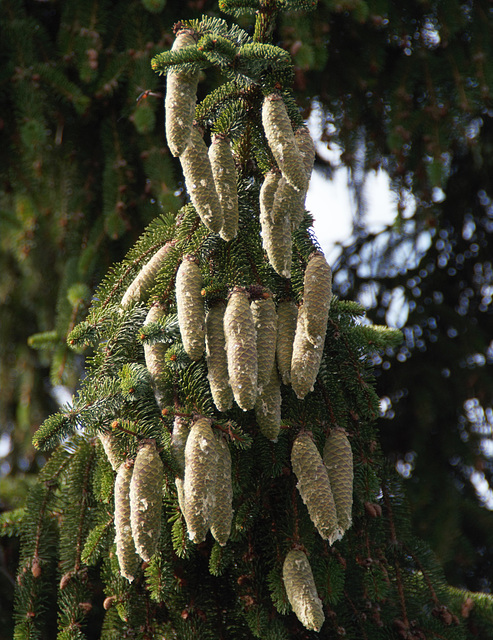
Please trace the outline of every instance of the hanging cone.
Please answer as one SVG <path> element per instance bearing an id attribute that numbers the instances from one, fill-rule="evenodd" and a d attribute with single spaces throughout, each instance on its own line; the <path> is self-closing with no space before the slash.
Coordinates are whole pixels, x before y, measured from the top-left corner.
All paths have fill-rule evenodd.
<path id="1" fill-rule="evenodd" d="M 271 222 L 274 222 L 272 211 L 275 196 L 281 176 L 281 173 L 276 169 L 271 169 L 265 176 L 260 191 L 259 200 L 261 217 L 268 219 L 270 218 Z"/>
<path id="2" fill-rule="evenodd" d="M 205 343 L 205 317 L 204 300 L 202 294 L 202 274 L 195 258 L 185 255 L 177 273 L 176 280 L 176 296 L 178 319 L 184 349 L 192 360 L 199 360 L 203 354 Z"/>
<path id="3" fill-rule="evenodd" d="M 185 449 L 185 468 L 183 490 L 184 507 L 183 512 L 187 527 L 189 538 L 195 543 L 203 542 L 207 534 L 211 512 L 211 504 L 209 494 L 209 488 L 211 483 L 215 482 L 218 460 L 217 442 L 210 425 L 210 420 L 206 418 L 200 418 L 193 423 L 187 441 Z"/>
<path id="4" fill-rule="evenodd" d="M 168 242 L 156 252 L 152 258 L 143 267 L 127 289 L 121 301 L 120 305 L 124 308 L 136 302 L 143 300 L 148 290 L 152 287 L 155 282 L 155 278 L 160 269 L 167 257 L 171 254 L 174 247 L 174 242 Z"/>
<path id="5" fill-rule="evenodd" d="M 293 348 L 291 366 L 291 385 L 296 394 L 299 399 L 304 399 L 307 394 L 312 391 L 319 371 L 323 353 L 323 348 L 314 346 L 308 339 L 306 335 L 305 312 L 303 303 L 298 311 L 297 323 Z"/>
<path id="6" fill-rule="evenodd" d="M 229 379 L 235 400 L 244 411 L 254 408 L 257 393 L 257 374 L 258 370 L 257 357 L 256 331 L 247 293 L 241 287 L 235 287 L 229 299 L 224 316 L 224 329 Z"/>
<path id="7" fill-rule="evenodd" d="M 164 385 L 163 376 L 165 364 L 165 356 L 168 346 L 160 342 L 150 345 L 144 343 L 144 355 L 147 368 L 151 376 L 152 385 L 157 404 L 162 410 L 163 406 L 163 401 Z M 158 321 L 166 315 L 164 306 L 156 301 L 151 307 L 146 317 L 144 325 Z"/>
<path id="8" fill-rule="evenodd" d="M 277 315 L 275 306 L 272 295 L 269 291 L 265 291 L 265 297 L 252 301 L 250 306 L 252 311 L 257 337 L 257 352 L 258 374 L 257 384 L 259 393 L 262 393 L 263 386 L 268 383 L 271 377 L 271 372 L 275 362 L 277 331 Z"/>
<path id="9" fill-rule="evenodd" d="M 206 340 L 206 357 L 208 369 L 208 378 L 214 403 L 218 410 L 223 412 L 231 409 L 233 401 L 233 393 L 229 381 L 228 368 L 226 352 L 224 329 L 224 315 L 226 307 L 225 303 L 219 303 L 209 309 L 206 318 L 206 332 L 205 336 Z"/>
<path id="10" fill-rule="evenodd" d="M 198 125 L 193 125 L 189 144 L 180 156 L 180 160 L 187 190 L 198 215 L 205 226 L 213 232 L 219 233 L 223 225 L 223 215 L 213 176 L 207 148 Z"/>
<path id="11" fill-rule="evenodd" d="M 303 551 L 292 549 L 286 556 L 283 566 L 283 579 L 288 599 L 295 614 L 306 629 L 319 632 L 325 620 L 322 603 L 318 595 L 310 565 L 307 556 Z"/>
<path id="12" fill-rule="evenodd" d="M 158 546 L 161 530 L 162 493 L 163 475 L 163 465 L 153 440 L 142 441 L 135 460 L 134 468 L 130 484 L 130 503 L 131 525 L 132 534 L 137 552 L 144 561 L 149 561 L 155 552 Z"/>
<path id="13" fill-rule="evenodd" d="M 323 460 L 327 469 L 336 508 L 338 525 L 343 533 L 352 525 L 353 477 L 353 458 L 351 446 L 348 439 L 345 431 L 341 428 L 334 428 L 326 440 L 323 452 Z"/>
<path id="14" fill-rule="evenodd" d="M 291 226 L 289 214 L 282 216 L 275 223 L 272 219 L 272 210 L 264 209 L 261 208 L 260 215 L 260 220 L 262 235 L 262 244 L 268 258 L 270 264 L 276 272 L 281 276 L 287 278 L 291 278 L 292 252 L 292 245 Z"/>
<path id="15" fill-rule="evenodd" d="M 271 151 L 284 177 L 296 190 L 301 191 L 306 190 L 307 180 L 303 159 L 298 149 L 289 117 L 282 97 L 276 93 L 272 93 L 264 98 L 262 110 L 262 121 L 265 134 Z"/>
<path id="16" fill-rule="evenodd" d="M 220 435 L 216 436 L 217 452 L 217 464 L 215 472 L 215 479 L 210 485 L 210 495 L 209 499 L 211 504 L 210 521 L 210 530 L 215 540 L 222 546 L 226 544 L 230 534 L 233 516 L 232 501 L 233 493 L 231 471 L 231 456 L 228 445 L 224 438 Z"/>
<path id="17" fill-rule="evenodd" d="M 262 390 L 257 397 L 255 405 L 255 414 L 261 433 L 269 440 L 276 442 L 280 431 L 281 415 L 281 396 L 280 381 L 277 370 L 274 364 L 271 370 L 271 375 L 268 383 L 263 386 Z"/>
<path id="18" fill-rule="evenodd" d="M 316 251 L 311 257 L 308 262 L 305 272 L 304 279 L 303 302 L 305 313 L 306 337 L 315 347 L 323 348 L 325 340 L 326 330 L 331 299 L 332 297 L 332 275 L 331 270 L 322 253 Z"/>
<path id="19" fill-rule="evenodd" d="M 174 419 L 171 437 L 171 453 L 181 476 L 184 474 L 185 462 L 185 452 L 186 442 L 190 431 L 189 424 L 187 419 L 176 415 Z"/>
<path id="20" fill-rule="evenodd" d="M 133 462 L 127 461 L 119 466 L 115 481 L 114 494 L 115 513 L 114 518 L 115 532 L 116 554 L 118 561 L 121 575 L 130 582 L 133 581 L 136 572 L 140 564 L 140 559 L 137 553 L 132 535 L 130 517 L 130 498 L 129 494 L 133 468 Z"/>
<path id="21" fill-rule="evenodd" d="M 221 237 L 226 241 L 232 240 L 237 235 L 239 215 L 238 208 L 237 175 L 233 154 L 229 140 L 223 136 L 214 135 L 209 151 L 209 158 L 211 163 L 212 171 L 223 214 L 223 223 L 220 233 Z"/>
<path id="22" fill-rule="evenodd" d="M 336 509 L 327 470 L 312 438 L 307 432 L 301 432 L 293 443 L 291 455 L 292 468 L 298 480 L 297 488 L 308 510 L 309 515 L 319 534 L 331 544 L 342 537 L 342 532 L 338 526 Z"/>
<path id="23" fill-rule="evenodd" d="M 277 309 L 278 323 L 278 328 L 276 344 L 276 357 L 277 365 L 283 384 L 288 385 L 291 383 L 291 365 L 293 349 L 293 345 L 295 336 L 298 312 L 296 304 L 292 301 L 281 301 L 278 305 Z"/>
<path id="24" fill-rule="evenodd" d="M 165 126 L 168 145 L 173 156 L 180 156 L 190 141 L 191 130 L 195 112 L 196 96 L 199 74 L 198 72 L 188 73 L 171 68 L 167 74 L 167 82 L 165 102 Z M 188 46 L 194 46 L 196 43 L 191 31 L 187 30 L 181 30 L 177 34 L 171 50 L 176 51 Z"/>
<path id="25" fill-rule="evenodd" d="M 122 462 L 122 456 L 116 442 L 114 435 L 112 433 L 98 432 L 98 437 L 102 445 L 103 449 L 110 464 L 113 470 L 116 471 L 118 470 Z"/>

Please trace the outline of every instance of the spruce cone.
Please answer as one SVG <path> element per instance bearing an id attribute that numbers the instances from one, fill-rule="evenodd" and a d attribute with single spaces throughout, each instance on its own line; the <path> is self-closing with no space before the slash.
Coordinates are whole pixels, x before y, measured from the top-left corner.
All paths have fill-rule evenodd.
<path id="1" fill-rule="evenodd" d="M 130 487 L 130 503 L 131 525 L 132 534 L 137 552 L 144 561 L 149 561 L 155 552 L 158 546 L 161 530 L 163 466 L 154 441 L 143 441 L 136 456 Z"/>
<path id="2" fill-rule="evenodd" d="M 292 232 L 298 228 L 304 216 L 306 195 L 313 167 L 315 155 L 315 147 L 308 129 L 303 126 L 298 129 L 295 133 L 295 140 L 302 157 L 307 180 L 306 188 L 300 191 L 296 190 L 284 177 L 280 180 L 272 208 L 274 221 L 283 215 L 289 215 Z"/>
<path id="3" fill-rule="evenodd" d="M 168 242 L 158 250 L 139 272 L 126 291 L 121 301 L 120 305 L 124 308 L 136 302 L 143 300 L 147 292 L 153 285 L 157 274 L 160 268 L 174 247 L 174 242 Z"/>
<path id="4" fill-rule="evenodd" d="M 280 172 L 276 169 L 271 169 L 265 176 L 260 191 L 259 199 L 261 216 L 266 219 L 270 218 L 271 222 L 274 222 L 272 211 L 275 196 L 281 176 Z"/>
<path id="5" fill-rule="evenodd" d="M 304 432 L 299 434 L 293 444 L 291 456 L 292 468 L 298 480 L 297 488 L 308 510 L 309 515 L 319 534 L 331 544 L 343 536 L 337 522 L 336 508 L 327 470 L 314 442 L 308 433 Z"/>
<path id="6" fill-rule="evenodd" d="M 173 423 L 173 428 L 171 438 L 171 450 L 173 458 L 176 464 L 181 476 L 183 476 L 185 467 L 185 449 L 187 440 L 190 430 L 188 422 L 184 417 L 176 416 Z"/>
<path id="7" fill-rule="evenodd" d="M 231 466 L 231 456 L 228 445 L 223 437 L 219 435 L 216 437 L 217 453 L 217 464 L 215 472 L 215 479 L 210 485 L 210 501 L 211 505 L 210 518 L 210 529 L 213 536 L 220 545 L 224 546 L 229 538 L 233 516 L 232 501 L 233 491 L 232 487 Z"/>
<path id="8" fill-rule="evenodd" d="M 303 303 L 299 308 L 291 362 L 291 385 L 296 394 L 299 399 L 303 399 L 309 392 L 313 391 L 314 385 L 319 371 L 323 353 L 323 347 L 316 347 L 308 339 L 306 335 L 305 311 Z"/>
<path id="9" fill-rule="evenodd" d="M 276 358 L 278 368 L 283 384 L 288 385 L 291 383 L 291 364 L 296 327 L 297 323 L 298 309 L 295 303 L 291 301 L 281 301 L 278 305 L 277 311 L 278 321 L 278 328 L 276 346 Z"/>
<path id="10" fill-rule="evenodd" d="M 202 275 L 199 267 L 193 256 L 185 256 L 178 270 L 176 278 L 176 296 L 178 319 L 184 349 L 192 360 L 199 360 L 204 352 L 205 338 L 205 315 L 204 302 L 202 294 Z"/>
<path id="11" fill-rule="evenodd" d="M 144 355 L 147 368 L 151 376 L 152 385 L 157 404 L 162 410 L 163 400 L 163 396 L 164 386 L 163 375 L 165 364 L 165 354 L 168 348 L 166 344 L 162 343 L 157 343 L 152 345 L 144 344 Z M 151 306 L 146 318 L 144 325 L 157 321 L 165 316 L 165 311 L 164 306 L 157 302 Z"/>
<path id="12" fill-rule="evenodd" d="M 314 142 L 310 134 L 309 129 L 305 126 L 301 126 L 296 131 L 294 135 L 295 137 L 296 144 L 303 160 L 303 164 L 308 182 L 312 174 L 316 152 Z"/>
<path id="13" fill-rule="evenodd" d="M 184 485 L 184 480 L 179 477 L 175 477 L 175 484 L 177 492 L 178 505 L 183 516 L 185 512 Z"/>
<path id="14" fill-rule="evenodd" d="M 98 437 L 104 450 L 107 458 L 113 470 L 116 471 L 118 470 L 121 464 L 121 460 L 122 456 L 116 443 L 114 435 L 111 433 L 99 432 Z"/>
<path id="15" fill-rule="evenodd" d="M 206 357 L 208 369 L 208 378 L 213 398 L 215 405 L 219 411 L 227 411 L 232 407 L 233 397 L 233 393 L 229 382 L 228 367 L 226 352 L 224 329 L 224 323 L 225 304 L 221 303 L 211 307 L 207 314 L 205 326 L 206 332 L 205 336 L 206 340 Z"/>
<path id="16" fill-rule="evenodd" d="M 262 390 L 257 397 L 255 405 L 255 411 L 256 417 L 261 433 L 269 440 L 276 442 L 280 431 L 281 413 L 281 396 L 280 381 L 275 364 L 271 370 L 271 374 L 269 382 L 263 386 Z"/>
<path id="17" fill-rule="evenodd" d="M 204 225 L 213 232 L 219 233 L 223 225 L 223 214 L 215 184 L 206 144 L 197 125 L 193 125 L 189 144 L 179 157 L 185 179 L 186 187 L 196 211 Z"/>
<path id="18" fill-rule="evenodd" d="M 171 68 L 167 74 L 167 85 L 165 101 L 165 126 L 168 145 L 173 156 L 180 156 L 188 144 L 190 139 L 192 124 L 194 119 L 197 87 L 199 72 L 187 73 Z M 196 43 L 191 31 L 181 30 L 177 34 L 171 51 L 177 51 L 185 47 L 195 45 Z"/>
<path id="19" fill-rule="evenodd" d="M 267 254 L 269 262 L 275 271 L 281 276 L 287 278 L 291 278 L 292 248 L 291 225 L 289 214 L 280 217 L 274 222 L 272 219 L 272 209 L 269 209 L 265 206 L 261 206 L 260 215 L 260 221 L 262 233 L 262 245 Z"/>
<path id="20" fill-rule="evenodd" d="M 304 279 L 303 302 L 305 313 L 306 337 L 314 346 L 322 349 L 324 344 L 331 298 L 332 298 L 332 275 L 331 270 L 322 253 L 317 252 L 313 254 L 308 263 L 305 272 Z"/>
<path id="21" fill-rule="evenodd" d="M 237 175 L 234 159 L 230 143 L 228 139 L 222 136 L 216 135 L 213 139 L 209 151 L 209 158 L 211 163 L 212 171 L 223 214 L 223 224 L 220 233 L 221 237 L 226 241 L 232 240 L 237 235 L 239 215 L 238 208 Z"/>
<path id="22" fill-rule="evenodd" d="M 204 541 L 209 527 L 209 522 L 211 515 L 211 503 L 209 493 L 211 484 L 215 482 L 217 472 L 218 460 L 217 442 L 210 425 L 210 420 L 206 418 L 200 418 L 192 425 L 185 449 L 185 470 L 183 488 L 184 507 L 183 512 L 187 527 L 189 538 L 197 544 Z"/>
<path id="23" fill-rule="evenodd" d="M 224 329 L 228 367 L 229 380 L 237 404 L 245 411 L 254 408 L 257 392 L 257 374 L 258 370 L 257 357 L 256 332 L 252 313 L 246 292 L 240 288 L 235 288 L 229 299 L 224 316 Z"/>
<path id="24" fill-rule="evenodd" d="M 290 219 L 290 230 L 294 230 L 299 226 L 304 214 L 304 209 L 305 193 L 298 191 L 288 183 L 284 177 L 281 177 L 274 199 L 272 210 L 273 221 L 277 221 L 286 216 Z"/>
<path id="25" fill-rule="evenodd" d="M 307 179 L 303 159 L 297 146 L 289 117 L 282 97 L 276 93 L 272 93 L 264 98 L 262 110 L 262 120 L 265 134 L 271 151 L 284 177 L 298 191 L 304 191 L 307 186 Z"/>
<path id="26" fill-rule="evenodd" d="M 120 465 L 115 480 L 114 495 L 115 513 L 114 518 L 115 532 L 116 554 L 118 561 L 121 575 L 126 578 L 129 582 L 133 581 L 136 572 L 140 563 L 140 559 L 136 552 L 131 530 L 130 513 L 130 498 L 129 494 L 131 478 L 132 478 L 133 464 L 128 461 Z"/>
<path id="27" fill-rule="evenodd" d="M 338 525 L 343 533 L 352 525 L 353 477 L 353 458 L 351 446 L 348 439 L 345 431 L 341 428 L 333 428 L 325 443 L 323 453 L 323 460 L 327 469 L 336 508 Z"/>
<path id="28" fill-rule="evenodd" d="M 265 292 L 268 297 L 252 301 L 251 308 L 257 335 L 257 352 L 258 374 L 257 384 L 258 388 L 258 393 L 262 393 L 263 386 L 268 383 L 271 377 L 271 372 L 275 363 L 277 330 L 277 315 L 275 305 L 270 292 Z"/>
<path id="29" fill-rule="evenodd" d="M 286 556 L 283 566 L 283 579 L 288 599 L 296 616 L 306 629 L 319 632 L 325 620 L 322 603 L 318 595 L 311 568 L 307 556 L 303 551 L 292 549 Z"/>

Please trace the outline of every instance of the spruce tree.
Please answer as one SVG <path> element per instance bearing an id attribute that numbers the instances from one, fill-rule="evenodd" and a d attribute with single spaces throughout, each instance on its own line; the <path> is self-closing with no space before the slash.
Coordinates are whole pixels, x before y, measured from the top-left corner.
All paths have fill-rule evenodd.
<path id="1" fill-rule="evenodd" d="M 289 55 L 271 42 L 279 12 L 309 11 L 315 4 L 304 0 L 253 2 L 223 1 L 220 8 L 235 18 L 255 13 L 253 36 L 232 22 L 217 18 L 184 20 L 175 25 L 176 46 L 153 57 L 152 69 L 166 76 L 166 130 L 168 145 L 181 164 L 190 201 L 178 211 L 162 209 L 124 259 L 108 272 L 92 297 L 88 316 L 68 334 L 68 348 L 85 356 L 85 373 L 72 402 L 43 422 L 34 438 L 36 448 L 52 451 L 23 507 L 2 516 L 2 531 L 22 538 L 15 606 L 15 638 L 235 638 L 467 638 L 475 636 L 463 623 L 471 601 L 478 612 L 478 634 L 491 613 L 490 599 L 448 588 L 433 554 L 412 532 L 401 484 L 382 456 L 375 422 L 379 403 L 371 367 L 375 352 L 400 344 L 400 332 L 367 323 L 361 305 L 332 296 L 331 271 L 311 230 L 312 219 L 303 207 L 314 155 L 292 90 L 293 66 Z M 220 80 L 215 88 L 196 104 L 197 80 L 213 72 Z"/>

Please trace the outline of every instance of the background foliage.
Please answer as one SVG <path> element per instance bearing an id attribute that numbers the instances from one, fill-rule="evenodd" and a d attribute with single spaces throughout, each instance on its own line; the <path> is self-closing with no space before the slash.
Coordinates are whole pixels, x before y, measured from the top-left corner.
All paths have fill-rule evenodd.
<path id="1" fill-rule="evenodd" d="M 405 343 L 377 361 L 379 393 L 386 398 L 380 427 L 384 452 L 405 477 L 415 531 L 433 546 L 452 585 L 490 592 L 492 569 L 491 515 L 470 479 L 489 490 L 492 472 L 491 343 L 493 278 L 491 236 L 493 228 L 492 189 L 492 11 L 488 2 L 408 2 L 320 1 L 314 13 L 283 15 L 273 39 L 295 57 L 295 91 L 306 118 L 317 98 L 323 125 L 322 143 L 342 149 L 341 162 L 350 169 L 356 205 L 354 242 L 342 251 L 335 269 L 340 296 L 370 302 L 369 315 L 378 322 L 390 317 L 399 299 L 403 309 Z M 33 432 L 57 404 L 51 386 L 77 387 L 82 362 L 65 347 L 65 336 L 84 315 L 96 285 L 113 262 L 122 258 L 144 227 L 162 210 L 177 211 L 184 201 L 177 162 L 168 155 L 163 136 L 162 99 L 152 96 L 136 101 L 143 90 L 163 93 L 162 81 L 150 69 L 150 58 L 172 44 L 171 25 L 182 16 L 221 15 L 213 2 L 50 2 L 3 0 L 0 9 L 0 270 L 1 321 L 0 326 L 0 425 L 4 445 L 11 445 L 2 462 L 0 484 L 3 509 L 19 507 L 45 458 L 30 445 Z M 381 167 L 391 176 L 399 213 L 393 227 L 375 236 L 365 233 L 364 177 Z M 2 548 L 0 584 L 7 625 L 17 558 L 15 540 L 6 540 Z M 218 84 L 212 73 L 198 85 L 204 95 Z M 330 176 L 333 169 L 319 154 L 316 167 Z"/>

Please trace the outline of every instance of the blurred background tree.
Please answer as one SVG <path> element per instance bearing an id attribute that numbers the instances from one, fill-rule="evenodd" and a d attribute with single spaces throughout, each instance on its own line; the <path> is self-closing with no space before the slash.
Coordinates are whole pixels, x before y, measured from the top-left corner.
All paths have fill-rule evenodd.
<path id="1" fill-rule="evenodd" d="M 273 40 L 292 53 L 296 65 L 295 90 L 305 118 L 315 107 L 322 126 L 322 144 L 341 149 L 341 162 L 349 168 L 356 201 L 353 242 L 342 249 L 334 267 L 336 290 L 344 298 L 364 300 L 372 319 L 401 325 L 406 338 L 402 346 L 376 361 L 383 416 L 380 424 L 383 450 L 405 479 L 415 529 L 436 551 L 452 584 L 474 590 L 491 591 L 492 559 L 491 495 L 492 461 L 492 322 L 493 138 L 491 99 L 493 89 L 492 10 L 487 1 L 454 1 L 320 0 L 314 13 L 284 15 Z M 4 0 L 0 7 L 0 306 L 0 427 L 1 433 L 0 490 L 2 510 L 18 507 L 45 458 L 31 446 L 32 433 L 76 386 L 82 371 L 81 358 L 66 349 L 65 335 L 83 318 L 96 285 L 112 263 L 122 258 L 142 230 L 163 209 L 176 212 L 184 201 L 179 168 L 163 141 L 163 83 L 150 69 L 151 56 L 171 46 L 173 22 L 184 16 L 220 15 L 218 3 L 198 0 L 181 3 L 146 0 L 49 2 Z M 395 224 L 376 235 L 366 232 L 364 178 L 379 168 L 388 172 L 397 204 Z M 16 541 L 3 539 L 0 560 L 1 623 L 8 629 L 16 562 Z M 329 178 L 334 169 L 320 152 L 316 167 Z M 198 87 L 204 95 L 217 85 L 212 73 Z"/>

